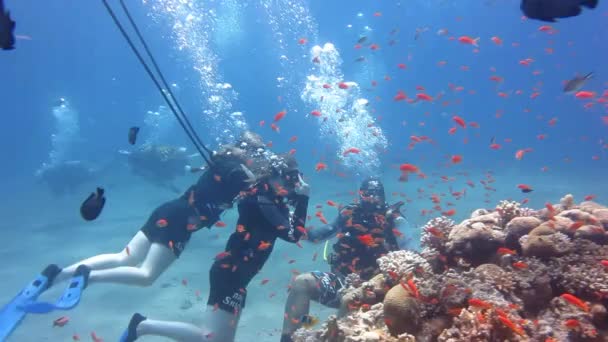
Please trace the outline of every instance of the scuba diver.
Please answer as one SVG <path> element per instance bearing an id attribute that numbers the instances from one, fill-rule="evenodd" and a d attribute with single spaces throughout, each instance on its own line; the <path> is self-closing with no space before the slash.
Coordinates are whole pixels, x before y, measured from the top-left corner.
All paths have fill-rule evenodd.
<path id="1" fill-rule="evenodd" d="M 239 200 L 238 207 L 239 215 L 236 228 L 229 238 L 224 251 L 218 255 L 209 272 L 210 289 L 205 320 L 206 327 L 200 328 L 190 323 L 150 320 L 138 313 L 133 315 L 120 341 L 131 342 L 144 335 L 151 335 L 167 337 L 179 341 L 233 341 L 240 316 L 245 304 L 248 284 L 262 268 L 270 255 L 278 238 L 291 243 L 297 243 L 305 233 L 305 225 L 310 187 L 303 180 L 294 159 L 288 156 L 282 157 L 276 156 L 270 160 L 270 176 L 261 180 Z M 289 206 L 294 207 L 294 213 L 290 213 Z"/>
<path id="2" fill-rule="evenodd" d="M 385 194 L 383 185 L 378 178 L 370 177 L 362 182 L 359 192 L 359 203 L 348 205 L 341 209 L 339 215 L 333 223 L 308 231 L 308 240 L 315 243 L 327 239 L 336 234 L 340 233 L 338 240 L 333 246 L 333 253 L 326 259 L 331 267 L 331 272 L 315 271 L 298 275 L 291 287 L 285 307 L 285 311 L 281 342 L 292 341 L 291 336 L 303 323 L 312 323 L 309 313 L 310 299 L 328 307 L 339 309 L 339 317 L 346 313 L 347 308 L 339 293 L 344 286 L 344 278 L 351 273 L 357 273 L 363 281 L 368 280 L 380 272 L 376 260 L 388 252 L 400 249 L 393 229 L 404 224 L 405 220 L 399 210 L 403 203 L 402 201 L 390 206 L 385 201 Z"/>
<path id="3" fill-rule="evenodd" d="M 81 161 L 73 160 L 49 164 L 44 163 L 40 169 L 36 171 L 35 175 L 39 181 L 46 184 L 54 195 L 62 195 L 75 192 L 83 184 L 94 180 L 98 172 Z"/>
<path id="4" fill-rule="evenodd" d="M 201 175 L 197 183 L 189 187 L 185 193 L 178 198 L 162 204 L 154 210 L 147 221 L 122 251 L 112 254 L 102 254 L 78 262 L 63 269 L 54 264 L 49 265 L 13 302 L 26 295 L 27 303 L 19 306 L 27 313 L 45 313 L 58 309 L 66 310 L 75 307 L 79 301 L 83 290 L 91 283 L 105 282 L 137 286 L 149 286 L 181 255 L 193 232 L 205 227 L 209 228 L 217 222 L 224 211 L 232 207 L 234 199 L 255 184 L 258 177 L 265 177 L 265 165 L 269 156 L 275 156 L 272 152 L 266 151 L 260 136 L 247 131 L 235 145 L 225 145 L 211 157 L 212 166 Z M 69 286 L 55 303 L 38 302 L 31 300 L 53 285 L 70 278 Z M 0 321 L 4 320 L 8 310 L 0 314 Z"/>
<path id="5" fill-rule="evenodd" d="M 188 155 L 185 147 L 178 147 L 167 145 L 145 144 L 131 152 L 120 149 L 119 153 L 127 156 L 127 162 L 132 172 L 149 182 L 158 186 L 169 189 L 175 192 L 179 192 L 171 182 L 180 176 L 185 175 L 185 169 L 191 169 L 189 159 L 199 155 L 197 154 Z"/>

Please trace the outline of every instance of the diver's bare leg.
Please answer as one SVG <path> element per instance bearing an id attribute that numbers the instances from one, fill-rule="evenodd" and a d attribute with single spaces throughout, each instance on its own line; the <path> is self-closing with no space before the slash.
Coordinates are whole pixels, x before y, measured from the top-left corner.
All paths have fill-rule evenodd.
<path id="1" fill-rule="evenodd" d="M 175 254 L 166 246 L 156 243 L 152 243 L 146 256 L 141 266 L 137 267 L 129 266 L 118 267 L 109 269 L 91 271 L 88 281 L 89 283 L 100 282 L 119 283 L 127 285 L 142 286 L 150 286 L 176 259 Z"/>
<path id="2" fill-rule="evenodd" d="M 304 315 L 308 315 L 310 306 L 310 300 L 314 298 L 319 298 L 320 294 L 320 290 L 317 286 L 317 280 L 310 272 L 297 276 L 290 290 L 285 307 L 285 315 L 282 333 L 284 335 L 290 335 L 301 326 L 300 320 Z"/>
<path id="3" fill-rule="evenodd" d="M 205 317 L 205 326 L 200 328 L 190 323 L 162 321 L 146 319 L 139 324 L 136 329 L 137 337 L 148 335 L 161 336 L 173 339 L 177 341 L 192 342 L 198 342 L 202 341 L 209 342 L 230 342 L 234 341 L 238 321 L 240 317 L 228 312 L 221 310 L 213 311 L 213 306 L 207 306 L 207 311 Z"/>
<path id="4" fill-rule="evenodd" d="M 131 240 L 125 249 L 117 253 L 97 255 L 78 262 L 63 269 L 59 275 L 55 278 L 54 283 L 57 283 L 72 277 L 77 267 L 83 264 L 94 270 L 99 270 L 130 265 L 136 265 L 140 263 L 144 260 L 150 249 L 151 244 L 145 234 L 139 231 Z"/>

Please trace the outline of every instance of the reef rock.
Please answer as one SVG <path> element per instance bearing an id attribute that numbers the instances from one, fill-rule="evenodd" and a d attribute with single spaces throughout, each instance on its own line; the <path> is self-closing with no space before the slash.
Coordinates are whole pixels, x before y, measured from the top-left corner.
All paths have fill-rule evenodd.
<path id="1" fill-rule="evenodd" d="M 542 258 L 547 258 L 559 256 L 567 253 L 570 251 L 571 247 L 570 239 L 562 233 L 557 232 L 549 235 L 526 235 L 520 238 L 520 242 L 524 256 L 532 256 Z"/>
<path id="2" fill-rule="evenodd" d="M 574 238 L 581 238 L 590 240 L 595 242 L 599 244 L 605 244 L 608 239 L 607 238 L 606 232 L 603 227 L 592 225 L 584 225 L 577 229 L 574 234 Z"/>
<path id="3" fill-rule="evenodd" d="M 567 210 L 560 213 L 559 216 L 564 217 L 566 217 L 573 221 L 587 221 L 596 222 L 597 220 L 593 215 L 587 212 L 583 211 L 579 209 L 570 209 L 572 210 Z"/>
<path id="4" fill-rule="evenodd" d="M 418 302 L 402 285 L 396 285 L 387 292 L 384 301 L 384 315 L 389 330 L 392 334 L 397 335 L 404 333 L 415 334 L 420 328 L 420 318 Z"/>
<path id="5" fill-rule="evenodd" d="M 596 210 L 601 209 L 607 209 L 607 207 L 592 201 L 584 201 L 586 202 L 581 202 L 578 207 L 582 210 L 587 212 L 591 213 Z"/>
<path id="6" fill-rule="evenodd" d="M 445 329 L 438 339 L 439 342 L 449 342 L 472 341 L 492 341 L 492 326 L 488 322 L 484 322 L 478 319 L 478 317 L 474 312 L 464 309 L 463 309 L 458 317 L 455 317 L 453 325 L 450 329 Z"/>
<path id="7" fill-rule="evenodd" d="M 608 230 L 608 209 L 596 209 L 592 211 L 593 216 L 595 216 L 598 221 L 598 222 L 602 224 L 604 229 Z"/>
<path id="8" fill-rule="evenodd" d="M 358 310 L 351 312 L 348 316 L 339 319 L 335 316 L 330 316 L 328 320 L 318 330 L 314 330 L 302 328 L 297 330 L 292 336 L 293 342 L 368 342 L 372 341 L 387 342 L 397 342 L 402 341 L 389 333 L 384 322 L 383 309 L 383 305 L 380 303 L 373 306 L 367 311 Z M 410 339 L 403 339 L 403 341 L 415 341 Z"/>
<path id="9" fill-rule="evenodd" d="M 608 222 L 608 208 L 594 202 L 575 203 L 572 195 L 565 195 L 556 206 L 547 205 L 539 210 L 521 208 L 517 202 L 501 201 L 494 211 L 477 210 L 459 224 L 445 217 L 434 218 L 424 226 L 421 240 L 423 252 L 401 251 L 392 252 L 377 260 L 382 273 L 365 284 L 352 275 L 342 298 L 352 297 L 350 309 L 341 320 L 333 317 L 317 330 L 299 329 L 294 336 L 295 341 L 317 342 L 374 341 L 404 342 L 517 341 L 608 341 L 608 240 L 606 230 Z"/>
<path id="10" fill-rule="evenodd" d="M 541 225 L 542 221 L 535 217 L 516 217 L 507 223 L 506 228 L 507 234 L 505 242 L 507 246 L 513 247 L 518 245 L 517 241 L 523 236 L 531 232 L 535 228 Z"/>
<path id="11" fill-rule="evenodd" d="M 496 216 L 485 215 L 472 219 L 463 221 L 461 224 L 455 226 L 451 231 L 446 245 L 448 253 L 455 257 L 465 259 L 468 264 L 477 265 L 486 262 L 495 252 L 498 247 L 504 244 L 506 235 L 500 226 L 495 225 L 498 220 Z"/>

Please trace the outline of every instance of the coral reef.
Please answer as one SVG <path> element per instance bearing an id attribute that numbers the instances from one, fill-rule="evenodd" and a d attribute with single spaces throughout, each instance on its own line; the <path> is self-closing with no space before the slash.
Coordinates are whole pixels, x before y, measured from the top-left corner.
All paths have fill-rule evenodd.
<path id="1" fill-rule="evenodd" d="M 423 227 L 421 242 L 423 250 L 420 254 L 409 251 L 392 252 L 377 260 L 382 273 L 368 282 L 361 283 L 352 277 L 343 298 L 355 295 L 361 305 L 349 305 L 350 311 L 340 319 L 333 317 L 316 330 L 299 329 L 294 336 L 295 341 L 542 341 L 608 341 L 608 208 L 597 203 L 588 201 L 577 204 L 572 195 L 565 195 L 557 205 L 548 204 L 538 210 L 523 208 L 517 202 L 501 201 L 494 210 L 478 209 L 467 219 L 458 224 L 445 217 L 434 218 Z"/>

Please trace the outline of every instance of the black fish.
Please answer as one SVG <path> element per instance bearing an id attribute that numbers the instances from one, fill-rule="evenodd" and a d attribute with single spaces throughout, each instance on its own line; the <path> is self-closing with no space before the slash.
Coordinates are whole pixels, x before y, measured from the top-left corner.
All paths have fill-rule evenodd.
<path id="1" fill-rule="evenodd" d="M 587 80 L 591 79 L 593 76 L 593 72 L 591 72 L 584 76 L 577 76 L 570 80 L 566 83 L 563 89 L 564 92 L 568 93 L 572 93 L 578 91 L 583 87 Z"/>
<path id="2" fill-rule="evenodd" d="M 529 193 L 533 191 L 533 189 L 529 188 L 524 188 L 520 190 L 524 193 Z"/>
<path id="3" fill-rule="evenodd" d="M 98 187 L 95 193 L 91 193 L 89 197 L 82 203 L 80 210 L 81 215 L 85 220 L 90 221 L 95 220 L 100 214 L 105 204 L 104 190 L 105 189 Z"/>
<path id="4" fill-rule="evenodd" d="M 10 17 L 10 12 L 4 10 L 4 0 L 0 0 L 0 48 L 4 50 L 10 50 L 14 49 L 15 39 L 14 34 L 14 30 L 16 25 L 14 21 Z"/>
<path id="5" fill-rule="evenodd" d="M 557 18 L 564 18 L 577 16 L 582 12 L 581 5 L 592 9 L 597 7 L 599 0 L 522 0 L 520 7 L 522 11 L 528 18 L 551 22 L 555 22 Z"/>
<path id="6" fill-rule="evenodd" d="M 129 129 L 128 138 L 129 143 L 133 146 L 136 142 L 137 135 L 140 129 L 139 127 L 134 126 Z"/>

